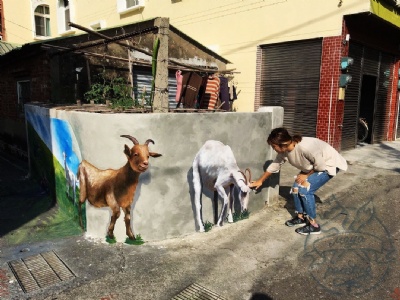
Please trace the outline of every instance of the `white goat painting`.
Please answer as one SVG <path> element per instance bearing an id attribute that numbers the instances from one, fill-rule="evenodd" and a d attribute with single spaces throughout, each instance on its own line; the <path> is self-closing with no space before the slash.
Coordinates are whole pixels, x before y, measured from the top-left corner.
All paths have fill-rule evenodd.
<path id="1" fill-rule="evenodd" d="M 70 191 L 72 188 L 72 198 L 74 203 L 75 203 L 76 189 L 77 180 L 75 175 L 72 170 L 70 170 L 67 164 L 67 157 L 65 152 L 63 152 L 64 167 L 65 171 L 66 183 L 66 191 L 68 198 L 71 198 Z"/>
<path id="2" fill-rule="evenodd" d="M 246 178 L 245 173 L 241 171 L 237 165 L 234 155 L 230 147 L 219 141 L 212 140 L 208 140 L 200 149 L 196 155 L 193 162 L 193 175 L 194 197 L 196 212 L 196 219 L 201 233 L 205 231 L 201 213 L 201 197 L 204 187 L 217 192 L 217 196 L 223 199 L 223 205 L 216 226 L 222 226 L 228 213 L 228 222 L 233 222 L 232 214 L 233 202 L 233 191 L 235 187 L 238 191 L 242 211 L 246 210 L 248 205 L 250 190 L 249 186 L 251 178 Z M 249 177 L 251 177 L 250 169 L 246 169 L 250 173 Z"/>

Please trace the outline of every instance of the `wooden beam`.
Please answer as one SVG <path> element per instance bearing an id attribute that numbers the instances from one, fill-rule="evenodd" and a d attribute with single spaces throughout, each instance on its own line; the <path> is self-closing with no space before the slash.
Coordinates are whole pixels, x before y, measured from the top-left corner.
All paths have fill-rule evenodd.
<path id="1" fill-rule="evenodd" d="M 153 105 L 153 112 L 159 113 L 163 113 L 168 112 L 169 105 L 168 92 L 168 53 L 169 31 L 169 18 L 157 18 L 155 21 L 155 26 L 159 28 L 156 38 L 159 42 L 158 52 L 156 55 L 156 63 L 155 78 L 152 79 L 155 80 L 154 96 Z"/>

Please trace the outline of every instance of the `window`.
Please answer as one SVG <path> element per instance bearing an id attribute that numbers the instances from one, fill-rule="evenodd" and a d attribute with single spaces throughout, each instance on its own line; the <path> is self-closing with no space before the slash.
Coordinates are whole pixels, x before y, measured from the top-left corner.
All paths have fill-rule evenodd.
<path id="1" fill-rule="evenodd" d="M 60 33 L 66 32 L 71 30 L 71 28 L 68 24 L 71 20 L 70 5 L 70 1 L 68 0 L 58 0 L 58 29 Z"/>
<path id="2" fill-rule="evenodd" d="M 144 0 L 117 0 L 117 9 L 119 14 L 122 14 L 134 11 L 144 7 L 145 5 Z"/>
<path id="3" fill-rule="evenodd" d="M 48 5 L 40 5 L 35 9 L 34 16 L 35 20 L 35 24 L 36 36 L 41 36 L 45 37 L 50 36 L 50 10 Z"/>
<path id="4" fill-rule="evenodd" d="M 24 110 L 24 104 L 30 102 L 30 80 L 20 80 L 22 81 L 17 81 L 17 87 L 18 105 L 19 109 L 22 113 Z"/>
<path id="5" fill-rule="evenodd" d="M 126 7 L 128 8 L 132 7 L 140 5 L 139 4 L 139 0 L 126 0 Z"/>

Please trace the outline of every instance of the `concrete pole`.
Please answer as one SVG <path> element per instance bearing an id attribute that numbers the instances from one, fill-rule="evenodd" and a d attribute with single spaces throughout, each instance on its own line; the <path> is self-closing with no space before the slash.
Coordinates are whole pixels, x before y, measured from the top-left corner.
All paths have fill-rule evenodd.
<path id="1" fill-rule="evenodd" d="M 155 86 L 153 102 L 153 112 L 158 113 L 163 113 L 168 112 L 168 108 L 169 104 L 168 99 L 168 51 L 169 29 L 169 18 L 156 18 L 155 22 L 155 26 L 159 27 L 157 35 L 154 37 L 159 39 L 159 47 L 156 62 L 157 60 L 157 66 L 155 80 Z"/>

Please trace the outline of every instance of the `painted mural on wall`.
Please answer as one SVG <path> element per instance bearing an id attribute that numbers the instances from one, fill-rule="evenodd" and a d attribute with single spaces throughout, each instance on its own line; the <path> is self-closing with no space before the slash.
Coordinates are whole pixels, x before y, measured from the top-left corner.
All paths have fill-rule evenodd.
<path id="1" fill-rule="evenodd" d="M 101 170 L 91 164 L 84 159 L 79 166 L 78 172 L 78 176 L 80 184 L 79 211 L 81 212 L 81 206 L 87 200 L 95 207 L 110 207 L 112 214 L 111 221 L 108 227 L 107 236 L 110 242 L 115 240 L 114 231 L 115 223 L 120 216 L 121 208 L 125 215 L 124 219 L 126 230 L 126 234 L 131 242 L 136 239 L 131 226 L 131 208 L 140 174 L 146 172 L 149 166 L 149 157 L 160 157 L 161 154 L 149 151 L 149 143 L 154 143 L 152 139 L 147 139 L 144 144 L 139 144 L 136 138 L 129 135 L 120 135 L 132 141 L 134 145 L 130 149 L 125 143 L 124 150 L 124 154 L 126 155 L 127 161 L 125 165 L 119 169 L 115 170 L 113 169 Z M 80 223 L 82 226 L 82 219 L 80 213 Z"/>
<path id="2" fill-rule="evenodd" d="M 86 230 L 85 204 L 86 200 L 95 207 L 109 207 L 111 211 L 111 220 L 107 230 L 107 242 L 115 243 L 114 228 L 115 224 L 121 213 L 121 208 L 124 213 L 124 220 L 126 228 L 127 242 L 136 240 L 131 225 L 131 208 L 140 174 L 147 171 L 149 164 L 149 157 L 159 157 L 163 155 L 149 150 L 149 144 L 155 142 L 150 138 L 140 145 L 136 138 L 129 135 L 121 135 L 133 142 L 133 147 L 124 146 L 124 153 L 127 159 L 126 163 L 122 168 L 102 170 L 94 166 L 86 160 L 81 160 L 79 147 L 72 129 L 68 122 L 42 114 L 40 110 L 28 110 L 26 114 L 27 120 L 31 128 L 30 148 L 33 149 L 34 157 L 41 157 L 40 161 L 35 161 L 33 168 L 38 178 L 47 182 L 48 188 L 52 190 L 62 211 L 67 214 L 80 225 L 81 229 Z M 50 163 L 42 163 L 45 156 Z M 37 134 L 37 138 L 31 137 Z M 139 244 L 141 239 L 139 235 Z"/>
<path id="3" fill-rule="evenodd" d="M 27 110 L 26 115 L 29 139 L 28 139 L 31 162 L 31 169 L 32 175 L 40 181 L 42 188 L 50 193 L 56 201 L 59 208 L 55 220 L 66 222 L 63 232 L 59 235 L 71 235 L 81 233 L 78 223 L 78 208 L 77 201 L 79 194 L 78 182 L 76 176 L 77 169 L 80 159 L 80 153 L 78 144 L 69 124 L 62 120 L 51 118 L 40 110 Z"/>
<path id="4" fill-rule="evenodd" d="M 231 148 L 219 141 L 209 140 L 200 148 L 193 161 L 193 184 L 195 195 L 196 220 L 200 232 L 208 231 L 213 225 L 209 222 L 203 223 L 201 212 L 201 197 L 204 187 L 214 191 L 214 207 L 218 205 L 218 195 L 222 201 L 222 207 L 218 218 L 214 217 L 216 226 L 223 226 L 225 219 L 230 223 L 234 222 L 234 213 L 235 215 L 235 220 L 248 217 L 248 213 L 247 209 L 251 190 L 249 186 L 251 179 L 251 171 L 247 168 L 244 173 L 238 166 Z M 235 214 L 234 207 L 235 194 L 239 198 L 240 212 Z"/>
<path id="5" fill-rule="evenodd" d="M 239 166 L 252 169 L 259 166 L 259 160 L 266 158 L 264 142 L 252 137 L 263 135 L 271 128 L 270 120 L 274 121 L 270 112 L 250 114 L 200 114 L 192 118 L 192 114 L 134 114 L 102 114 L 56 109 L 27 104 L 26 109 L 30 157 L 38 178 L 42 178 L 54 195 L 52 199 L 58 201 L 54 207 L 69 216 L 70 227 L 76 228 L 88 238 L 107 240 L 107 236 L 114 237 L 119 242 L 137 239 L 142 236 L 147 240 L 157 240 L 175 237 L 203 230 L 207 231 L 207 224 L 220 226 L 225 223 L 245 218 L 248 207 L 252 212 L 264 207 L 271 193 L 275 194 L 276 189 L 267 187 L 266 193 L 251 193 L 251 201 L 245 200 L 246 186 L 250 176 L 239 173 Z M 232 152 L 229 156 L 225 150 L 214 149 L 208 154 L 213 157 L 205 161 L 216 163 L 213 167 L 216 174 L 209 174 L 199 171 L 202 180 L 201 193 L 201 215 L 202 219 L 198 220 L 195 196 L 193 165 L 194 159 L 202 146 L 211 137 L 216 141 L 223 141 L 225 145 L 224 149 L 231 148 Z M 110 174 L 131 165 L 131 157 L 137 145 L 147 146 L 149 152 L 149 165 L 137 171 L 138 183 L 131 188 L 123 185 L 111 189 L 112 178 Z M 229 182 L 221 181 L 223 166 L 230 166 L 236 159 L 239 164 L 232 173 L 236 181 Z M 102 183 L 103 193 L 93 196 L 85 184 L 85 192 L 83 188 L 85 180 L 96 186 Z M 88 168 L 99 171 L 97 178 L 86 180 Z M 154 149 L 164 157 L 156 160 L 150 154 Z M 222 209 L 215 206 L 216 199 L 223 202 Z M 207 180 L 216 181 L 211 187 L 204 184 Z M 79 218 L 79 205 L 82 213 L 82 231 Z M 246 134 L 249 126 L 254 132 L 251 136 Z M 130 211 L 125 214 L 122 206 L 129 206 Z M 126 202 L 130 200 L 130 205 L 117 202 L 118 198 Z M 121 207 L 119 214 L 113 214 L 117 206 Z M 132 195 L 128 197 L 118 197 L 128 192 Z M 115 199 L 107 203 L 106 195 Z M 225 130 L 224 125 L 234 129 L 228 132 Z M 256 154 L 248 156 L 250 148 Z M 157 146 L 153 145 L 149 137 L 156 141 Z M 223 126 L 214 126 L 220 121 Z M 128 219 L 132 228 L 127 227 Z M 231 162 L 226 159 L 233 156 Z M 220 185 L 214 186 L 217 181 Z M 242 137 L 239 141 L 237 135 Z"/>

